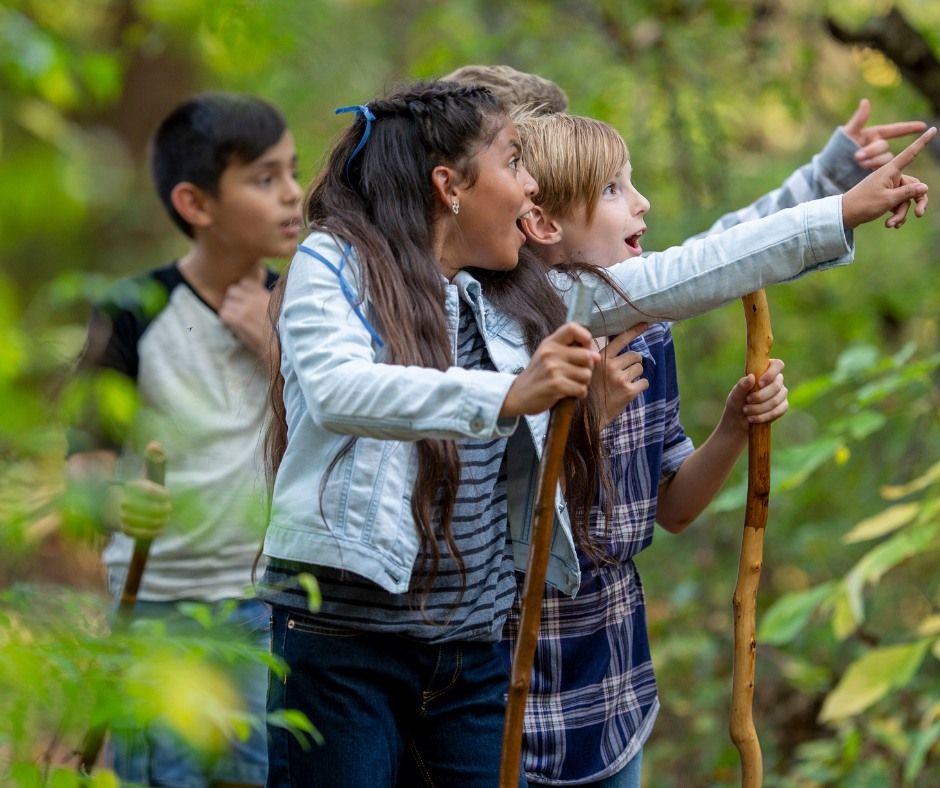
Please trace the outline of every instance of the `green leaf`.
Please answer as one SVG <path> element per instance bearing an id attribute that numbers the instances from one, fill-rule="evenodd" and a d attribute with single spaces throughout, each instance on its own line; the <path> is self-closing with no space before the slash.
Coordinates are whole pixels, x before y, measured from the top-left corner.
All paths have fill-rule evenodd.
<path id="1" fill-rule="evenodd" d="M 74 769 L 61 767 L 53 770 L 49 777 L 48 784 L 49 788 L 78 788 L 80 781 L 79 775 Z"/>
<path id="2" fill-rule="evenodd" d="M 307 599 L 308 609 L 312 612 L 318 612 L 322 601 L 322 598 L 318 583 L 315 577 L 311 573 L 302 572 L 297 575 L 298 582 L 307 593 Z"/>
<path id="3" fill-rule="evenodd" d="M 767 612 L 761 621 L 758 637 L 759 641 L 775 645 L 780 645 L 790 642 L 805 626 L 823 599 L 831 595 L 835 587 L 834 581 L 803 591 L 785 595 L 776 601 Z"/>
<path id="4" fill-rule="evenodd" d="M 933 747 L 940 739 L 940 722 L 935 722 L 934 724 L 919 732 L 915 739 L 905 764 L 904 775 L 905 785 L 912 785 L 922 771 L 928 754 Z"/>
<path id="5" fill-rule="evenodd" d="M 846 579 L 851 588 L 860 588 L 863 583 L 877 583 L 885 573 L 907 559 L 930 549 L 940 548 L 935 542 L 940 526 L 940 522 L 928 522 L 915 527 L 908 528 L 876 546 L 866 553 L 847 574 Z"/>
<path id="6" fill-rule="evenodd" d="M 940 635 L 940 614 L 934 614 L 924 619 L 917 628 L 917 634 L 923 636 L 931 636 Z"/>
<path id="7" fill-rule="evenodd" d="M 843 418 L 832 421 L 829 426 L 829 433 L 840 436 L 847 435 L 854 440 L 859 441 L 879 430 L 887 423 L 887 419 L 882 413 L 869 410 L 861 410 Z"/>
<path id="8" fill-rule="evenodd" d="M 859 713 L 878 701 L 892 690 L 906 685 L 916 673 L 932 641 L 924 639 L 910 643 L 877 648 L 865 654 L 849 666 L 834 690 L 825 699 L 819 718 L 822 723 L 834 722 Z"/>
<path id="9" fill-rule="evenodd" d="M 880 361 L 880 353 L 876 347 L 869 345 L 854 345 L 844 350 L 838 359 L 834 375 L 837 381 L 843 382 L 853 377 L 868 371 Z"/>
<path id="10" fill-rule="evenodd" d="M 880 494 L 887 500 L 894 500 L 922 490 L 931 485 L 940 481 L 940 461 L 932 466 L 922 475 L 904 485 L 887 485 L 880 488 Z"/>
<path id="11" fill-rule="evenodd" d="M 854 610 L 848 589 L 843 581 L 832 600 L 832 627 L 834 636 L 840 641 L 844 640 L 855 631 L 863 618 L 863 614 L 856 616 L 857 606 Z"/>
<path id="12" fill-rule="evenodd" d="M 284 728 L 292 733 L 304 749 L 309 748 L 309 738 L 322 747 L 324 740 L 322 736 L 304 713 L 293 709 L 284 709 L 268 713 L 266 717 L 268 724 Z"/>
<path id="13" fill-rule="evenodd" d="M 95 770 L 89 783 L 89 788 L 120 788 L 120 782 L 115 772 L 109 769 L 99 769 Z"/>
<path id="14" fill-rule="evenodd" d="M 912 503 L 892 506 L 873 516 L 860 521 L 853 529 L 843 536 L 843 542 L 848 543 L 854 543 L 876 538 L 892 532 L 905 525 L 915 518 L 921 509 L 920 504 Z"/>

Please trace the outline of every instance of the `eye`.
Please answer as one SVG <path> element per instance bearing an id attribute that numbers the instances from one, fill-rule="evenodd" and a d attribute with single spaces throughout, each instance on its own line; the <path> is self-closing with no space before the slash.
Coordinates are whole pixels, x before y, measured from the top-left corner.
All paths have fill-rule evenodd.
<path id="1" fill-rule="evenodd" d="M 521 157 L 513 157 L 509 162 L 509 167 L 514 170 L 518 170 L 519 167 L 522 162 Z"/>
<path id="2" fill-rule="evenodd" d="M 616 193 L 617 187 L 614 182 L 610 182 L 605 185 L 603 189 L 602 194 L 606 196 L 612 195 Z"/>
<path id="3" fill-rule="evenodd" d="M 259 177 L 256 182 L 259 186 L 266 187 L 271 185 L 274 180 L 273 176 L 268 174 Z"/>

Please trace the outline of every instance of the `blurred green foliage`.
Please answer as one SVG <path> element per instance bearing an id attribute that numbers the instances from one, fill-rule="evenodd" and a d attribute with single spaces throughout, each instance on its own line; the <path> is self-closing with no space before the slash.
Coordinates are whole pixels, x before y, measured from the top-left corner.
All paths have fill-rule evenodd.
<path id="1" fill-rule="evenodd" d="M 191 91 L 219 88 L 259 93 L 283 108 L 297 139 L 305 181 L 348 119 L 333 117 L 332 108 L 366 99 L 406 79 L 438 75 L 466 62 L 506 63 L 553 78 L 568 91 L 573 111 L 602 117 L 622 131 L 631 149 L 635 182 L 653 203 L 645 246 L 661 249 L 707 227 L 717 216 L 766 192 L 811 155 L 867 95 L 876 122 L 923 117 L 929 105 L 882 55 L 833 42 L 822 24 L 827 13 L 854 28 L 893 5 L 879 0 L 667 0 L 532 0 L 523 4 L 485 0 L 310 0 L 301 4 L 283 0 L 5 0 L 0 6 L 0 453 L 0 578 L 17 585 L 0 600 L 0 782 L 71 785 L 61 750 L 73 749 L 90 712 L 120 716 L 127 708 L 106 698 L 111 669 L 122 675 L 145 639 L 103 641 L 102 595 L 50 591 L 40 550 L 64 526 L 69 539 L 60 557 L 93 550 L 94 501 L 63 498 L 61 408 L 80 407 L 81 392 L 64 385 L 82 341 L 88 306 L 113 278 L 162 264 L 186 248 L 150 189 L 145 163 L 147 134 L 164 113 Z M 759 612 L 761 627 L 755 712 L 768 786 L 929 785 L 940 764 L 940 586 L 937 505 L 940 223 L 934 212 L 894 233 L 873 224 L 858 230 L 855 265 L 770 290 L 778 356 L 785 359 L 793 409 L 775 429 L 774 480 Z M 743 474 L 739 474 L 700 522 L 676 542 L 664 532 L 641 558 L 663 709 L 644 759 L 647 785 L 704 786 L 737 784 L 738 760 L 727 733 L 731 662 L 731 598 L 739 550 Z M 675 328 L 686 430 L 699 442 L 707 435 L 744 363 L 743 314 L 733 305 Z M 896 4 L 940 55 L 940 4 L 903 0 Z M 111 420 L 127 419 L 133 404 L 119 386 L 108 388 Z M 912 171 L 930 184 L 940 183 L 938 163 L 924 155 Z M 33 617 L 37 599 L 63 602 Z M 208 637 L 196 649 L 214 650 Z"/>

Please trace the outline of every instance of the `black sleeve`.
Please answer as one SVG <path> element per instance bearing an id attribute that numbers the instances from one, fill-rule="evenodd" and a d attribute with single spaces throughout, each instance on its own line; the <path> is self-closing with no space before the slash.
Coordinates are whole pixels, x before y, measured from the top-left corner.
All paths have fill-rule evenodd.
<path id="1" fill-rule="evenodd" d="M 129 399 L 136 400 L 136 384 L 139 367 L 139 342 L 145 330 L 167 303 L 169 291 L 163 275 L 176 269 L 170 267 L 118 282 L 105 299 L 94 307 L 88 326 L 84 348 L 78 360 L 65 402 L 64 416 L 69 454 L 100 449 L 121 450 L 128 426 L 128 412 L 137 408 L 126 408 Z"/>

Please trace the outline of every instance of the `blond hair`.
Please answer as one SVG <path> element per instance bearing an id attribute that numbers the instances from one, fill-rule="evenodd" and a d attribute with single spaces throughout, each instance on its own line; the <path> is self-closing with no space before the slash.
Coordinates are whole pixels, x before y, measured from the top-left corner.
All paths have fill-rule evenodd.
<path id="1" fill-rule="evenodd" d="M 569 216 L 577 207 L 584 206 L 589 222 L 606 183 L 629 162 L 629 153 L 625 142 L 619 133 L 609 124 L 588 117 L 556 113 L 549 115 L 525 115 L 516 119 L 516 126 L 522 140 L 524 164 L 540 187 L 533 200 L 550 215 L 562 218 Z"/>
<path id="2" fill-rule="evenodd" d="M 568 99 L 565 93 L 556 83 L 534 74 L 519 71 L 507 65 L 468 65 L 457 69 L 441 79 L 463 84 L 483 86 L 490 90 L 503 104 L 507 111 L 513 114 L 519 110 L 540 114 L 566 112 L 568 105 Z"/>

